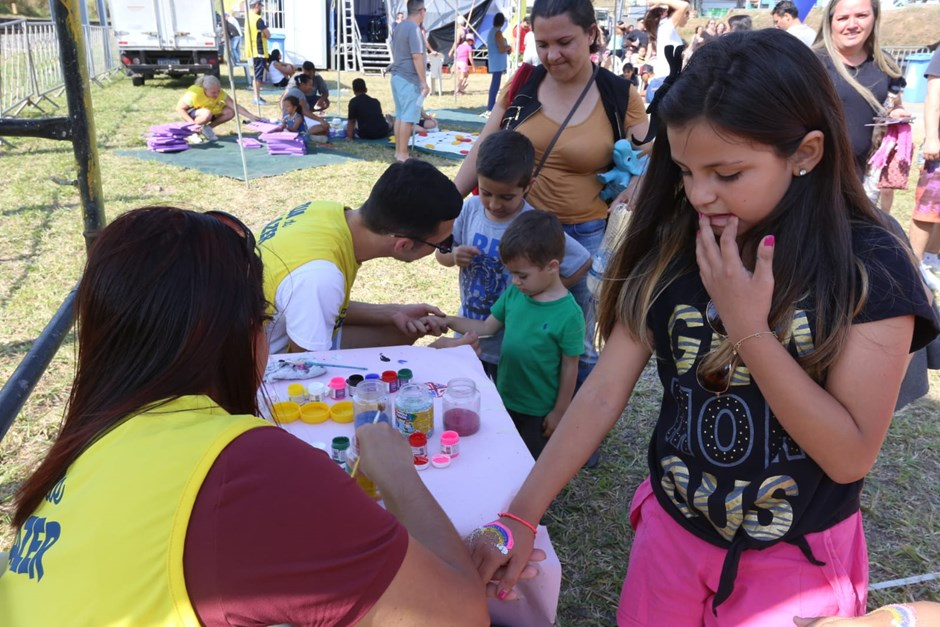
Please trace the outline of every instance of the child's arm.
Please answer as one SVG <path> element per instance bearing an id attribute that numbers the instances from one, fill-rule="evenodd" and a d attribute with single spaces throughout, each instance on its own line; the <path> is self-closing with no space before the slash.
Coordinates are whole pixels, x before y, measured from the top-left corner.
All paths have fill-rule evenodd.
<path id="1" fill-rule="evenodd" d="M 446 267 L 451 267 L 455 266 L 462 267 L 467 267 L 475 256 L 482 254 L 478 247 L 468 245 L 455 246 L 451 253 L 444 254 L 439 251 L 435 251 L 435 259 L 442 265 Z"/>
<path id="2" fill-rule="evenodd" d="M 300 116 L 295 116 L 292 120 L 288 128 L 291 132 L 297 132 L 301 125 L 303 118 Z"/>
<path id="3" fill-rule="evenodd" d="M 478 320 L 454 316 L 445 316 L 445 322 L 447 327 L 453 330 L 464 334 L 472 332 L 480 336 L 490 336 L 500 331 L 504 327 L 503 323 L 491 314 L 486 320 Z"/>
<path id="4" fill-rule="evenodd" d="M 620 417 L 639 377 L 652 354 L 641 341 L 631 336 L 619 322 L 612 331 L 594 369 L 568 408 L 556 431 L 559 436 L 551 438 L 507 511 L 530 523 L 537 525 L 554 498 L 577 473 Z M 482 578 L 490 582 L 498 567 L 505 565 L 506 570 L 497 586 L 500 594 L 510 591 L 526 566 L 534 543 L 534 537 L 530 530 L 516 521 L 503 517 L 500 521 L 512 529 L 516 545 L 507 556 L 494 551 L 491 543 L 475 543 L 472 549 Z"/>
<path id="5" fill-rule="evenodd" d="M 738 257 L 736 242 L 737 220 L 732 218 L 717 242 L 707 217 L 702 217 L 696 247 L 696 257 L 704 285 L 721 315 L 730 340 L 738 344 L 738 353 L 782 427 L 832 480 L 841 483 L 851 483 L 864 477 L 874 464 L 891 420 L 903 376 L 907 368 L 914 323 L 912 314 L 850 326 L 838 359 L 829 370 L 824 388 L 813 380 L 769 330 L 767 320 L 773 289 L 772 261 L 775 250 L 767 237 L 758 247 L 758 259 L 752 276 L 745 268 Z"/>
<path id="6" fill-rule="evenodd" d="M 575 273 L 567 277 L 561 277 L 561 281 L 564 286 L 569 289 L 588 272 L 592 264 L 592 260 L 590 257 Z"/>
<path id="7" fill-rule="evenodd" d="M 543 434 L 547 439 L 553 434 L 570 404 L 573 396 L 577 381 L 579 356 L 562 355 L 558 391 L 554 408 L 545 417 L 543 421 Z"/>

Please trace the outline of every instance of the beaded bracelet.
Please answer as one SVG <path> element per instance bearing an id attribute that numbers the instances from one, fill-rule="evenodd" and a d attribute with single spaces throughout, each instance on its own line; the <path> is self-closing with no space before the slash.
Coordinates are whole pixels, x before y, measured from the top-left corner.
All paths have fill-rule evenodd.
<path id="1" fill-rule="evenodd" d="M 536 526 L 521 518 L 511 513 L 507 512 L 500 512 L 497 516 L 508 518 L 517 522 L 523 525 L 529 529 L 535 535 L 537 535 L 537 530 Z"/>
<path id="2" fill-rule="evenodd" d="M 902 604 L 892 604 L 877 609 L 870 613 L 882 611 L 888 613 L 892 616 L 891 627 L 916 627 L 916 616 L 912 607 Z"/>

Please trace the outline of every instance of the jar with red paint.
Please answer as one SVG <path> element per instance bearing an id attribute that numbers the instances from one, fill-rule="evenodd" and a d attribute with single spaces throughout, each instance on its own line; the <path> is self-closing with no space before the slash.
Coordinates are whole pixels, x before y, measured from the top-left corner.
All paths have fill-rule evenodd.
<path id="1" fill-rule="evenodd" d="M 454 431 L 461 436 L 468 436 L 476 433 L 480 427 L 480 393 L 472 379 L 468 378 L 455 378 L 448 382 L 442 401 L 444 429 Z"/>

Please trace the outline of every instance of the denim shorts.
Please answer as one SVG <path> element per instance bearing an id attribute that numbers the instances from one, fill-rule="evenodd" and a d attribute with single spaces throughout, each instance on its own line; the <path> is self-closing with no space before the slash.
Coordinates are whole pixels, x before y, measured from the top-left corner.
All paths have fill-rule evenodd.
<path id="1" fill-rule="evenodd" d="M 396 118 L 402 122 L 415 124 L 419 122 L 421 105 L 419 103 L 421 95 L 421 87 L 397 75 L 393 75 L 391 81 L 392 90 L 396 112 Z"/>

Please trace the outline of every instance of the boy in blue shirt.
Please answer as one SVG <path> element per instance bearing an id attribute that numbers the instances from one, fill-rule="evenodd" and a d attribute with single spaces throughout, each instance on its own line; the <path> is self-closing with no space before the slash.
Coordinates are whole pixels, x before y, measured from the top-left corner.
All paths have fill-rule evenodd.
<path id="1" fill-rule="evenodd" d="M 510 283 L 510 274 L 501 261 L 499 253 L 500 241 L 510 224 L 522 214 L 533 209 L 524 199 L 531 185 L 535 159 L 534 149 L 528 138 L 515 131 L 503 130 L 490 135 L 481 142 L 478 151 L 477 164 L 478 196 L 471 196 L 465 201 L 453 228 L 453 251 L 447 254 L 436 253 L 437 261 L 447 267 L 458 266 L 461 301 L 459 316 L 484 321 L 490 314 L 491 308 Z M 591 265 L 590 253 L 579 243 L 566 234 L 559 271 L 563 284 L 567 287 L 579 280 Z M 479 342 L 479 355 L 488 376 L 496 382 L 502 336 L 500 332 L 491 338 L 482 338 Z"/>
<path id="2" fill-rule="evenodd" d="M 497 388 L 516 427 L 533 457 L 537 459 L 570 404 L 577 380 L 578 360 L 584 348 L 584 317 L 579 305 L 562 282 L 559 270 L 565 251 L 565 233 L 558 218 L 547 212 L 532 210 L 521 213 L 506 230 L 499 244 L 499 254 L 512 279 L 512 283 L 499 297 L 485 320 L 448 316 L 446 322 L 449 328 L 462 333 L 476 332 L 481 337 L 505 329 L 496 382 Z"/>

